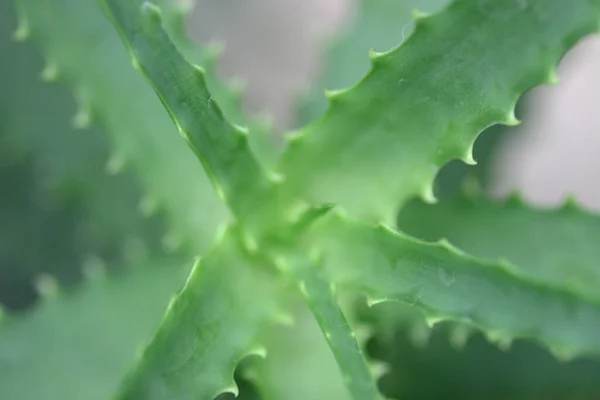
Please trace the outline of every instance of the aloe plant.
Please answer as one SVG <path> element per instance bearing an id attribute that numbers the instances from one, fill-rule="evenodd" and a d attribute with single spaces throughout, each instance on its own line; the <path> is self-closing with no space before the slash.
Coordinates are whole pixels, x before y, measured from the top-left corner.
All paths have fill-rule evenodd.
<path id="1" fill-rule="evenodd" d="M 106 275 L 99 262 L 87 264 L 85 281 L 68 291 L 46 274 L 36 281 L 41 298 L 32 311 L 8 311 L 0 331 L 0 398 L 17 399 L 213 399 L 228 393 L 248 398 L 281 399 L 484 398 L 507 397 L 530 398 L 592 398 L 599 394 L 600 312 L 596 237 L 600 232 L 599 218 L 570 202 L 558 210 L 538 210 L 518 199 L 499 203 L 472 189 L 450 200 L 433 187 L 439 170 L 455 159 L 475 165 L 474 142 L 482 131 L 495 125 L 514 126 L 517 101 L 532 86 L 555 83 L 558 61 L 577 41 L 600 28 L 600 0 L 455 0 L 446 5 L 432 0 L 425 5 L 433 14 L 415 13 L 411 24 L 407 4 L 389 0 L 363 0 L 354 30 L 331 49 L 323 84 L 337 90 L 326 92 L 327 108 L 319 96 L 305 98 L 298 120 L 309 123 L 287 134 L 287 147 L 278 149 L 269 126 L 243 114 L 241 92 L 218 76 L 214 46 L 196 47 L 185 35 L 185 8 L 164 0 L 54 0 L 42 5 L 33 0 L 13 0 L 18 23 L 13 37 L 22 42 L 34 41 L 46 59 L 41 78 L 70 88 L 78 108 L 71 123 L 78 129 L 96 128 L 106 133 L 94 147 L 65 127 L 26 126 L 20 118 L 2 118 L 2 154 L 15 154 L 34 165 L 54 165 L 54 185 L 38 190 L 55 194 L 75 183 L 85 214 L 85 226 L 94 228 L 88 247 L 99 254 L 116 242 L 123 250 L 107 260 L 113 265 Z M 28 72 L 11 68 L 9 87 L 18 88 L 2 106 L 6 116 L 30 115 L 15 74 Z M 480 372 L 499 359 L 514 373 L 472 377 L 465 366 Z M 439 382 L 440 391 L 419 390 L 417 383 Z M 132 236 L 148 250 L 129 251 Z M 453 348 L 435 347 L 440 334 Z M 464 185 L 462 176 L 439 187 Z M 105 167 L 93 156 L 108 151 Z M 432 355 L 459 353 L 431 363 Z M 366 48 L 397 45 L 380 53 Z M 361 53 L 366 67 L 351 61 Z M 19 45 L 3 45 L 8 55 Z M 27 64 L 32 61 L 16 55 L 12 59 Z M 126 190 L 136 185 L 144 194 Z M 58 202 L 67 211 L 73 204 Z M 38 270 L 52 272 L 51 264 Z"/>

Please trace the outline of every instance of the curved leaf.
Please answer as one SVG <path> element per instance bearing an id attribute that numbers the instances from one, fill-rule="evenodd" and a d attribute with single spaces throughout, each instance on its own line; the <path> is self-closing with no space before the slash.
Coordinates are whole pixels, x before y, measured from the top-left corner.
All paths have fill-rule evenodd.
<path id="1" fill-rule="evenodd" d="M 370 304 L 391 300 L 408 303 L 424 311 L 430 324 L 443 320 L 454 320 L 469 323 L 483 330 L 492 341 L 508 344 L 515 338 L 529 338 L 543 343 L 557 356 L 567 358 L 600 354 L 600 302 L 560 286 L 533 279 L 509 264 L 496 264 L 475 259 L 453 248 L 447 243 L 425 243 L 381 226 L 377 228 L 334 215 L 319 225 L 311 235 L 316 250 L 321 248 L 330 278 L 340 286 L 366 295 Z"/>
<path id="2" fill-rule="evenodd" d="M 368 75 L 353 88 L 329 94 L 330 108 L 322 118 L 296 133 L 282 159 L 280 171 L 298 187 L 287 187 L 311 202 L 330 202 L 343 205 L 352 214 L 362 218 L 392 222 L 399 203 L 419 194 L 432 201 L 432 183 L 438 169 L 455 157 L 472 164 L 472 145 L 479 132 L 494 123 L 515 124 L 514 107 L 523 92 L 537 84 L 554 82 L 556 65 L 565 52 L 584 35 L 597 31 L 600 6 L 599 0 L 576 0 L 567 3 L 561 0 L 456 0 L 443 12 L 416 18 L 414 34 L 398 48 L 386 53 L 371 54 L 372 68 Z"/>
<path id="3" fill-rule="evenodd" d="M 274 195 L 274 180 L 267 175 L 249 148 L 246 132 L 228 122 L 206 86 L 204 70 L 189 63 L 175 47 L 161 25 L 161 10 L 156 6 L 143 0 L 127 1 L 101 0 L 109 16 L 121 34 L 124 41 L 136 63 L 154 88 L 181 134 L 199 158 L 221 198 L 229 204 L 236 216 L 247 221 L 251 216 L 255 222 L 264 216 L 259 211 L 264 203 Z"/>
<path id="4" fill-rule="evenodd" d="M 279 288 L 271 276 L 263 270 L 241 250 L 234 234 L 230 230 L 206 257 L 197 262 L 183 289 L 170 305 L 157 334 L 123 384 L 119 399 L 141 399 L 145 400 L 168 399 L 212 400 L 221 392 L 231 392 L 237 395 L 237 387 L 233 378 L 234 369 L 243 358 L 251 354 L 264 355 L 264 349 L 256 342 L 262 330 L 270 323 L 276 320 L 279 311 L 278 306 Z"/>
<path id="5" fill-rule="evenodd" d="M 304 124 L 314 120 L 326 110 L 328 104 L 322 89 L 341 89 L 353 84 L 362 78 L 369 70 L 369 60 L 366 56 L 370 50 L 386 51 L 396 46 L 402 40 L 409 37 L 413 29 L 413 25 L 411 20 L 412 12 L 417 6 L 428 12 L 435 11 L 448 2 L 447 0 L 359 0 L 352 2 L 357 4 L 356 16 L 342 35 L 333 39 L 332 43 L 323 51 L 322 73 L 313 93 L 302 100 L 298 111 L 299 121 Z"/>
<path id="6" fill-rule="evenodd" d="M 404 232 L 428 241 L 436 241 L 443 238 L 462 249 L 478 257 L 493 260 L 506 259 L 526 274 L 534 278 L 554 285 L 568 287 L 586 294 L 591 297 L 598 297 L 598 287 L 600 287 L 600 248 L 597 244 L 600 240 L 600 217 L 587 213 L 570 203 L 559 209 L 551 210 L 532 209 L 517 198 L 501 203 L 489 201 L 482 198 L 464 198 L 429 206 L 419 202 L 410 203 L 399 215 L 399 225 Z"/>
<path id="7" fill-rule="evenodd" d="M 354 332 L 347 321 L 335 298 L 332 287 L 323 274 L 321 268 L 300 254 L 291 253 L 277 263 L 279 268 L 293 276 L 297 282 L 301 293 L 308 303 L 336 359 L 348 391 L 355 400 L 381 399 L 381 397 L 363 354 L 356 340 Z"/>
<path id="8" fill-rule="evenodd" d="M 244 91 L 243 87 L 233 82 L 227 83 L 220 78 L 218 68 L 218 62 L 220 58 L 220 49 L 219 45 L 198 46 L 190 40 L 187 34 L 186 20 L 188 12 L 186 8 L 174 8 L 174 16 L 167 18 L 162 18 L 166 29 L 177 48 L 190 62 L 200 65 L 205 72 L 205 78 L 208 89 L 229 121 L 237 125 L 247 127 L 249 131 L 248 143 L 253 152 L 265 166 L 272 166 L 278 157 L 281 150 L 277 145 L 270 121 L 266 118 L 248 116 L 244 111 L 243 97 Z M 203 4 L 203 10 L 209 5 Z M 172 6 L 166 9 L 171 10 Z"/>

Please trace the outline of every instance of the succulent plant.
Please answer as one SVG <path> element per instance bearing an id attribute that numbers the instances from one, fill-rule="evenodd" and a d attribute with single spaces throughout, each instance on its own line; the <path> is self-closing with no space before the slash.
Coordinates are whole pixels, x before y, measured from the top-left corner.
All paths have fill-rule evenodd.
<path id="1" fill-rule="evenodd" d="M 222 82 L 217 71 L 219 50 L 214 46 L 198 46 L 186 37 L 186 8 L 166 0 L 15 0 L 14 43 L 9 36 L 11 5 L 2 4 L 2 81 L 6 94 L 0 104 L 0 176 L 4 187 L 0 211 L 19 209 L 18 217 L 1 226 L 0 270 L 11 288 L 36 287 L 41 299 L 27 311 L 7 310 L 0 332 L 0 399 L 180 399 L 209 400 L 233 394 L 249 399 L 516 398 L 593 398 L 600 393 L 600 300 L 598 296 L 600 219 L 569 200 L 561 209 L 537 209 L 516 197 L 499 203 L 475 187 L 486 183 L 486 166 L 501 130 L 519 123 L 514 111 L 521 96 L 536 85 L 556 83 L 558 62 L 571 47 L 600 28 L 600 0 L 454 0 L 447 4 L 432 0 L 421 5 L 434 13 L 414 12 L 410 23 L 411 3 L 392 0 L 362 0 L 355 27 L 328 50 L 321 86 L 337 89 L 303 97 L 298 115 L 299 128 L 286 134 L 285 148 L 277 146 L 271 126 L 245 114 L 239 87 Z M 29 41 L 43 54 L 42 83 L 30 76 L 40 62 Z M 455 173 L 439 171 L 452 162 Z M 76 108 L 70 125 L 65 115 Z M 484 141 L 474 142 L 488 128 Z"/>

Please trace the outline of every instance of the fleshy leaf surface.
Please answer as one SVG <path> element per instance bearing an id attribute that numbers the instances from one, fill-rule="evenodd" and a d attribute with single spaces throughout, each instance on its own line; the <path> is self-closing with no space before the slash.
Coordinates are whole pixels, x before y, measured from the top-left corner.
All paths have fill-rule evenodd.
<path id="1" fill-rule="evenodd" d="M 597 357 L 600 352 L 600 302 L 564 287 L 534 279 L 507 263 L 493 263 L 472 258 L 444 242 L 432 244 L 420 241 L 382 226 L 373 227 L 336 214 L 315 227 L 311 237 L 316 247 L 320 246 L 330 279 L 341 288 L 365 294 L 370 304 L 388 301 L 400 301 L 417 307 L 423 311 L 430 324 L 444 320 L 464 322 L 480 328 L 493 341 L 508 345 L 514 338 L 526 338 L 538 341 L 546 346 L 557 356 L 563 358 L 592 355 Z"/>
<path id="2" fill-rule="evenodd" d="M 246 370 L 248 377 L 257 388 L 262 400 L 277 400 L 281 399 L 292 400 L 328 400 L 333 399 L 346 400 L 350 399 L 342 374 L 323 334 L 312 313 L 306 306 L 298 304 L 294 309 L 293 320 L 289 324 L 271 327 L 260 336 L 267 350 L 267 357 L 263 360 L 258 360 Z"/>
<path id="3" fill-rule="evenodd" d="M 313 93 L 301 101 L 299 109 L 299 122 L 306 123 L 314 120 L 322 114 L 327 108 L 327 102 L 322 89 L 334 90 L 346 88 L 360 80 L 369 70 L 369 60 L 366 56 L 370 50 L 381 51 L 388 51 L 410 36 L 413 29 L 411 18 L 413 10 L 418 6 L 420 10 L 428 12 L 435 11 L 445 4 L 448 0 L 357 0 L 355 17 L 339 37 L 334 37 L 331 43 L 323 53 L 322 67 L 323 71 Z"/>
<path id="4" fill-rule="evenodd" d="M 248 146 L 248 132 L 230 123 L 225 117 L 206 86 L 205 73 L 200 67 L 190 64 L 177 49 L 161 25 L 161 10 L 148 1 L 136 0 L 121 1 L 105 0 L 102 3 L 130 51 L 135 62 L 154 88 L 181 134 L 201 161 L 221 198 L 229 205 L 236 216 L 244 221 L 252 217 L 256 221 L 258 212 L 264 203 L 274 196 L 274 180 L 270 179 Z"/>
<path id="5" fill-rule="evenodd" d="M 418 195 L 432 201 L 432 183 L 438 169 L 449 161 L 458 158 L 472 164 L 472 145 L 479 132 L 496 123 L 515 124 L 514 110 L 517 100 L 525 91 L 538 84 L 554 82 L 557 63 L 566 51 L 585 35 L 598 30 L 600 9 L 600 1 L 576 0 L 568 3 L 560 0 L 510 0 L 502 1 L 480 0 L 456 0 L 442 12 L 416 18 L 414 33 L 401 46 L 387 53 L 371 54 L 372 69 L 360 83 L 347 90 L 329 93 L 330 105 L 325 115 L 314 123 L 296 132 L 280 164 L 280 172 L 296 185 L 286 186 L 310 202 L 329 202 L 342 205 L 354 216 L 392 223 L 399 203 Z"/>
<path id="6" fill-rule="evenodd" d="M 298 284 L 299 290 L 307 302 L 320 327 L 327 342 L 337 361 L 339 367 L 342 372 L 343 379 L 352 398 L 356 400 L 381 399 L 376 383 L 372 376 L 365 358 L 356 340 L 355 334 L 343 313 L 333 292 L 334 288 L 323 274 L 322 268 L 304 256 L 290 251 L 285 258 L 278 260 L 279 268 L 292 276 Z"/>
<path id="7" fill-rule="evenodd" d="M 152 400 L 167 399 L 213 400 L 218 394 L 225 392 L 238 393 L 233 376 L 237 364 L 245 357 L 252 354 L 264 356 L 264 350 L 257 341 L 262 330 L 275 320 L 279 312 L 278 307 L 279 286 L 268 271 L 247 256 L 240 247 L 235 234 L 229 230 L 221 240 L 204 258 L 197 262 L 183 289 L 171 303 L 156 335 L 145 351 L 139 362 L 125 380 L 118 398 L 131 400 L 136 399 Z"/>
<path id="8" fill-rule="evenodd" d="M 557 209 L 534 209 L 515 197 L 502 203 L 478 197 L 463 197 L 459 199 L 434 205 L 427 205 L 420 202 L 411 202 L 399 215 L 399 226 L 404 232 L 427 241 L 446 239 L 451 243 L 477 257 L 492 260 L 506 259 L 526 274 L 550 284 L 561 285 L 585 293 L 591 297 L 599 297 L 600 269 L 598 265 L 600 258 L 600 248 L 597 244 L 600 239 L 600 217 L 584 211 L 571 203 Z"/>
<path id="9" fill-rule="evenodd" d="M 4 321 L 0 325 L 0 399 L 103 400 L 110 397 L 118 387 L 121 379 L 133 363 L 140 345 L 151 338 L 160 321 L 169 299 L 184 281 L 189 267 L 179 260 L 155 259 L 151 264 L 137 265 L 126 272 L 121 271 L 122 276 L 110 276 L 99 281 L 93 280 L 77 289 L 75 293 L 58 293 L 58 298 L 43 298 L 41 303 L 33 309 L 19 314 L 4 316 Z"/>

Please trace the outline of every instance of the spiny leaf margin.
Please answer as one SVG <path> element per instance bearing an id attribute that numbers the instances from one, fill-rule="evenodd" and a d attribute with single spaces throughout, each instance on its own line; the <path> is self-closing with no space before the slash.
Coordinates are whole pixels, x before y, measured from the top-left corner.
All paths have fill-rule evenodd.
<path id="1" fill-rule="evenodd" d="M 599 31 L 600 4 L 598 0 L 578 0 L 566 3 L 560 0 L 510 0 L 502 1 L 480 0 L 456 0 L 443 11 L 427 16 L 417 15 L 414 34 L 399 47 L 386 53 L 371 54 L 372 68 L 363 80 L 350 89 L 328 93 L 330 108 L 320 120 L 292 134 L 288 149 L 283 155 L 279 171 L 298 186 L 287 186 L 310 202 L 330 202 L 342 205 L 352 214 L 363 219 L 392 223 L 399 205 L 414 196 L 420 196 L 429 201 L 435 201 L 432 186 L 435 175 L 441 166 L 458 157 L 467 163 L 474 163 L 472 152 L 473 143 L 479 132 L 496 123 L 515 125 L 514 109 L 518 99 L 526 90 L 541 83 L 556 82 L 556 66 L 564 53 L 586 34 Z"/>
<path id="2" fill-rule="evenodd" d="M 443 320 L 452 320 L 469 324 L 481 329 L 491 341 L 506 345 L 516 338 L 529 338 L 544 344 L 557 357 L 569 359 L 579 356 L 600 356 L 600 302 L 569 289 L 533 279 L 508 263 L 501 264 L 478 260 L 453 247 L 448 242 L 429 243 L 418 240 L 382 225 L 375 227 L 352 219 L 337 212 L 315 225 L 308 240 L 315 251 L 321 253 L 328 277 L 341 289 L 364 294 L 371 305 L 386 301 L 398 301 L 413 305 L 424 312 L 429 323 L 434 324 Z"/>

